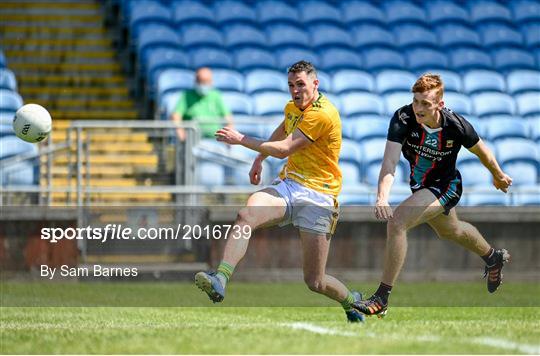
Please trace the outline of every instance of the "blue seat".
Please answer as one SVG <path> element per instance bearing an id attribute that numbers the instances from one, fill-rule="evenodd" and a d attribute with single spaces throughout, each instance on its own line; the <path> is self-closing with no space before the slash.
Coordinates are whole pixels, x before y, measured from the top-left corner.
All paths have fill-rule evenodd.
<path id="1" fill-rule="evenodd" d="M 490 49 L 502 47 L 521 47 L 524 41 L 521 33 L 509 25 L 497 23 L 490 23 L 483 25 L 478 28 L 482 38 L 484 47 Z"/>
<path id="2" fill-rule="evenodd" d="M 214 7 L 216 21 L 222 25 L 226 23 L 237 22 L 243 22 L 247 23 L 256 24 L 257 20 L 257 15 L 255 10 L 252 6 L 248 6 L 245 2 L 232 0 L 224 0 L 222 1 L 215 2 Z"/>
<path id="3" fill-rule="evenodd" d="M 540 114 L 539 116 L 533 117 L 527 120 L 528 123 L 530 128 L 530 138 L 538 143 L 540 143 Z"/>
<path id="4" fill-rule="evenodd" d="M 224 102 L 234 115 L 238 114 L 243 115 L 249 115 L 253 114 L 253 106 L 251 98 L 247 94 L 235 92 L 222 91 L 222 95 Z"/>
<path id="5" fill-rule="evenodd" d="M 457 168 L 458 168 L 461 174 L 462 180 L 462 185 L 465 187 L 482 186 L 486 187 L 490 187 L 492 180 L 492 176 L 489 170 L 483 166 L 483 164 L 477 159 L 473 160 L 460 162 Z M 463 148 L 459 151 L 467 150 Z"/>
<path id="6" fill-rule="evenodd" d="M 421 71 L 417 71 L 417 75 L 423 74 L 427 72 L 432 72 L 440 75 L 444 83 L 445 92 L 461 92 L 463 87 L 461 76 L 456 72 L 449 70 L 439 69 L 435 68 L 427 68 Z"/>
<path id="7" fill-rule="evenodd" d="M 319 67 L 319 59 L 317 55 L 313 51 L 301 49 L 291 48 L 286 48 L 288 49 L 278 50 L 276 53 L 278 60 L 278 69 L 284 69 L 289 67 L 293 64 L 301 60 L 305 60 L 311 62 L 315 67 Z"/>
<path id="8" fill-rule="evenodd" d="M 377 92 L 381 94 L 387 94 L 392 92 L 401 91 L 410 91 L 417 78 L 415 75 L 410 72 L 401 70 L 385 70 L 380 72 L 376 77 L 376 84 Z"/>
<path id="9" fill-rule="evenodd" d="M 517 186 L 534 185 L 538 183 L 538 165 L 528 162 L 511 162 L 511 163 L 504 164 L 502 168 L 506 174 L 512 177 L 512 185 Z"/>
<path id="10" fill-rule="evenodd" d="M 190 52 L 191 60 L 191 66 L 194 68 L 204 67 L 227 68 L 233 68 L 233 61 L 231 57 L 227 51 L 214 48 L 200 48 Z"/>
<path id="11" fill-rule="evenodd" d="M 539 147 L 531 140 L 520 138 L 508 138 L 510 139 L 501 140 L 495 143 L 496 151 L 496 156 L 499 164 L 504 165 L 508 163 L 519 162 L 528 162 L 537 165 L 540 159 Z"/>
<path id="12" fill-rule="evenodd" d="M 370 114 L 383 115 L 385 112 L 385 105 L 379 96 L 371 93 L 355 92 L 350 92 L 352 93 L 347 93 L 340 96 L 341 100 L 341 111 L 344 116 L 350 116 L 364 114 Z"/>
<path id="13" fill-rule="evenodd" d="M 387 141 L 386 138 L 374 138 L 372 139 L 363 141 L 360 146 L 362 151 L 363 164 L 367 172 L 367 167 L 371 165 L 379 165 L 379 169 L 382 162 Z"/>
<path id="14" fill-rule="evenodd" d="M 144 0 L 135 2 L 130 11 L 129 20 L 129 26 L 132 31 L 137 27 L 145 23 L 150 23 L 163 24 L 168 26 L 172 26 L 172 15 L 170 10 L 159 2 L 153 1 Z"/>
<path id="15" fill-rule="evenodd" d="M 393 48 L 397 42 L 392 32 L 386 29 L 385 27 L 373 24 L 363 24 L 352 27 L 351 31 L 353 38 L 353 44 L 357 49 L 362 50 L 371 47 L 384 47 Z"/>
<path id="16" fill-rule="evenodd" d="M 251 122 L 239 122 L 238 118 L 242 115 L 235 115 L 234 119 L 236 120 L 234 125 L 235 129 L 242 133 L 255 138 L 261 139 L 265 139 L 265 131 L 263 127 L 258 123 L 254 123 L 252 119 Z M 245 147 L 237 145 L 233 145 L 230 153 L 235 153 L 235 147 Z M 251 152 L 258 153 L 255 151 L 251 150 L 247 149 Z M 248 118 L 250 117 L 245 117 Z"/>
<path id="17" fill-rule="evenodd" d="M 341 70 L 334 73 L 332 83 L 333 92 L 337 94 L 341 94 L 352 91 L 360 91 L 373 92 L 375 89 L 375 82 L 373 77 L 369 73 L 361 71 L 355 70 Z"/>
<path id="18" fill-rule="evenodd" d="M 510 2 L 508 4 L 513 13 L 515 23 L 523 23 L 531 21 L 540 21 L 540 2 L 533 0 L 516 0 Z"/>
<path id="19" fill-rule="evenodd" d="M 350 125 L 350 137 L 355 140 L 359 142 L 370 139 L 375 138 L 386 138 L 388 130 L 389 124 L 389 120 L 383 116 L 369 115 L 364 115 L 354 119 L 346 120 L 351 123 Z"/>
<path id="20" fill-rule="evenodd" d="M 37 185 L 39 177 L 39 169 L 36 165 L 31 162 L 23 161 L 6 167 L 1 171 L 3 186 L 26 186 Z M 7 136 L 4 138 L 10 138 L 15 136 Z"/>
<path id="21" fill-rule="evenodd" d="M 181 27 L 182 39 L 183 37 L 182 46 L 188 50 L 201 47 L 214 47 L 219 48 L 223 47 L 225 43 L 223 38 L 220 32 L 215 28 L 211 26 L 203 24 L 189 24 Z"/>
<path id="22" fill-rule="evenodd" d="M 514 118 L 492 118 L 483 120 L 486 124 L 487 129 L 484 134 L 489 141 L 494 142 L 501 139 L 514 138 L 528 138 L 529 134 L 529 128 L 527 124 L 522 120 L 518 117 Z"/>
<path id="23" fill-rule="evenodd" d="M 529 93 L 524 93 L 516 96 L 516 101 L 517 105 L 518 113 L 523 116 L 527 116 L 540 115 L 540 92 L 527 92 Z"/>
<path id="24" fill-rule="evenodd" d="M 0 111 L 0 125 L 9 125 L 11 128 L 16 111 L 14 110 L 10 111 Z"/>
<path id="25" fill-rule="evenodd" d="M 473 96 L 472 99 L 474 106 L 476 115 L 482 117 L 482 116 L 502 114 L 514 115 L 516 112 L 516 104 L 511 96 L 501 93 L 481 93 Z"/>
<path id="26" fill-rule="evenodd" d="M 512 48 L 501 48 L 493 52 L 494 64 L 495 68 L 500 71 L 505 71 L 519 69 L 531 69 L 536 70 L 539 68 L 535 63 L 535 58 L 528 51 L 520 49 Z"/>
<path id="27" fill-rule="evenodd" d="M 310 42 L 311 46 L 321 52 L 325 50 L 330 47 L 342 47 L 348 49 L 352 48 L 352 37 L 349 32 L 338 26 L 327 24 L 316 24 L 308 27 L 308 31 L 311 35 L 311 40 Z"/>
<path id="28" fill-rule="evenodd" d="M 340 166 L 342 162 L 349 162 L 355 164 L 359 168 L 361 168 L 363 163 L 363 154 L 362 147 L 357 141 L 347 139 L 343 139 L 342 141 L 340 157 Z"/>
<path id="29" fill-rule="evenodd" d="M 12 124 L 6 124 L 8 125 L 2 124 L 0 122 L 0 138 L 4 138 L 3 137 L 15 135 Z"/>
<path id="30" fill-rule="evenodd" d="M 249 94 L 266 91 L 277 91 L 288 92 L 288 82 L 287 77 L 284 73 L 272 70 L 266 70 L 262 69 L 260 70 L 255 70 L 247 73 L 245 79 L 245 91 Z"/>
<path id="31" fill-rule="evenodd" d="M 535 22 L 528 24 L 526 24 L 521 27 L 521 31 L 524 37 L 525 42 L 526 46 L 532 48 L 536 47 L 540 47 L 540 20 L 537 21 L 539 22 Z"/>
<path id="32" fill-rule="evenodd" d="M 367 1 L 351 0 L 341 1 L 341 9 L 343 22 L 347 23 L 347 27 L 359 23 L 363 24 L 372 22 L 381 25 L 385 25 L 386 22 L 384 13 L 381 9 Z"/>
<path id="33" fill-rule="evenodd" d="M 215 69 L 212 74 L 214 87 L 221 90 L 236 91 L 240 92 L 244 91 L 244 76 L 238 72 L 233 70 L 223 69 Z"/>
<path id="34" fill-rule="evenodd" d="M 309 0 L 301 2 L 298 6 L 298 10 L 301 16 L 301 19 L 304 24 L 317 23 L 326 23 L 341 24 L 342 18 L 340 11 L 329 3 L 321 1 L 315 0 Z"/>
<path id="35" fill-rule="evenodd" d="M 514 205 L 521 206 L 536 206 L 540 205 L 540 184 L 536 184 L 534 185 L 529 185 L 521 186 L 519 192 L 513 194 L 513 201 Z"/>
<path id="36" fill-rule="evenodd" d="M 262 25 L 279 22 L 284 23 L 288 22 L 295 23 L 299 23 L 299 15 L 296 9 L 285 2 L 272 0 L 263 1 L 257 2 L 256 6 L 258 17 L 258 22 Z"/>
<path id="37" fill-rule="evenodd" d="M 459 151 L 457 156 L 456 163 L 457 168 L 461 171 L 461 167 L 467 164 L 475 162 L 480 162 L 478 156 L 477 156 L 473 153 L 464 147 L 462 147 Z M 492 146 L 488 148 L 492 149 Z M 491 151 L 495 154 L 493 150 Z"/>
<path id="38" fill-rule="evenodd" d="M 243 48 L 235 51 L 234 56 L 234 67 L 238 70 L 245 71 L 264 68 L 269 69 L 277 69 L 277 62 L 275 57 L 270 51 L 257 48 Z"/>
<path id="39" fill-rule="evenodd" d="M 293 25 L 287 24 L 279 24 L 268 25 L 265 29 L 268 39 L 267 46 L 271 47 L 280 48 L 285 46 L 289 46 L 299 48 L 309 48 L 310 39 L 308 32 L 301 28 Z"/>
<path id="40" fill-rule="evenodd" d="M 382 160 L 381 161 L 367 165 L 364 177 L 364 182 L 372 186 L 377 186 L 381 168 Z M 399 185 L 403 185 L 406 181 L 407 177 L 404 172 L 402 167 L 399 163 L 395 168 L 394 177 L 394 184 Z"/>
<path id="41" fill-rule="evenodd" d="M 429 47 L 434 48 L 438 47 L 438 39 L 434 32 L 423 26 L 415 24 L 406 23 L 404 24 L 399 24 L 393 27 L 394 36 L 397 40 L 397 45 L 407 49 L 412 48 L 418 47 L 425 48 Z"/>
<path id="42" fill-rule="evenodd" d="M 482 43 L 479 34 L 475 30 L 470 27 L 460 24 L 447 23 L 436 27 L 436 30 L 441 48 L 447 48 L 460 46 L 461 47 L 480 47 Z"/>
<path id="43" fill-rule="evenodd" d="M 466 73 L 463 78 L 464 89 L 465 93 L 472 94 L 489 91 L 505 92 L 506 87 L 506 83 L 504 77 L 499 73 L 494 71 L 482 70 L 474 70 Z"/>
<path id="44" fill-rule="evenodd" d="M 451 66 L 454 70 L 459 71 L 464 71 L 474 69 L 492 69 L 492 60 L 490 56 L 484 51 L 478 49 L 468 48 L 459 48 L 452 51 L 451 58 Z"/>
<path id="45" fill-rule="evenodd" d="M 147 57 L 147 51 L 153 48 L 164 47 L 179 49 L 181 45 L 180 39 L 176 32 L 171 27 L 155 24 L 151 24 L 141 28 L 141 30 L 137 39 L 137 51 L 139 58 L 146 59 Z"/>
<path id="46" fill-rule="evenodd" d="M 473 108 L 471 100 L 466 96 L 459 93 L 449 92 L 444 94 L 444 98 L 443 98 L 446 107 L 461 115 L 468 115 L 473 112 Z"/>
<path id="47" fill-rule="evenodd" d="M 5 56 L 2 50 L 0 48 L 0 68 L 2 68 L 6 67 L 7 63 Z"/>
<path id="48" fill-rule="evenodd" d="M 161 120 L 167 120 L 171 115 L 175 109 L 182 90 L 173 90 L 175 91 L 170 91 L 159 96 L 159 109 L 161 113 Z"/>
<path id="49" fill-rule="evenodd" d="M 11 157 L 22 154 L 31 153 L 38 153 L 38 146 L 34 144 L 26 142 L 20 139 L 13 135 L 14 136 L 7 136 L 0 139 L 0 159 Z"/>
<path id="50" fill-rule="evenodd" d="M 283 114 L 284 107 L 291 99 L 290 95 L 285 93 L 279 92 L 264 92 L 262 93 L 255 94 L 251 97 L 253 97 L 254 110 L 254 115 L 267 116 L 279 115 Z"/>
<path id="51" fill-rule="evenodd" d="M 184 52 L 177 49 L 167 48 L 154 48 L 147 51 L 148 52 L 146 63 L 142 66 L 146 68 L 146 73 L 148 84 L 152 88 L 157 81 L 159 75 L 163 70 L 170 69 L 185 69 L 189 67 L 189 57 Z"/>
<path id="52" fill-rule="evenodd" d="M 422 24 L 426 24 L 427 15 L 425 11 L 420 7 L 416 5 L 411 1 L 395 0 L 389 0 L 391 1 L 386 1 L 382 4 L 386 14 L 386 19 L 389 24 L 416 23 Z"/>
<path id="53" fill-rule="evenodd" d="M 388 94 L 384 95 L 384 99 L 386 108 L 386 114 L 391 115 L 400 108 L 405 105 L 411 104 L 413 100 L 413 94 L 409 91 L 399 91 Z"/>
<path id="54" fill-rule="evenodd" d="M 264 33 L 256 27 L 245 24 L 236 24 L 238 25 L 229 26 L 225 27 L 224 31 L 225 45 L 230 48 L 235 49 L 239 47 L 251 46 L 254 47 L 266 47 L 266 37 Z"/>
<path id="55" fill-rule="evenodd" d="M 450 1 L 443 0 L 429 1 L 425 5 L 431 24 L 435 25 L 443 23 L 459 23 L 468 24 L 470 20 L 467 10 L 460 6 L 458 3 Z"/>
<path id="56" fill-rule="evenodd" d="M 364 52 L 364 67 L 369 71 L 376 71 L 386 69 L 406 69 L 406 65 L 404 57 L 397 51 L 385 48 L 372 48 L 374 49 L 369 49 Z"/>
<path id="57" fill-rule="evenodd" d="M 471 21 L 477 25 L 477 24 L 485 22 L 498 22 L 512 24 L 513 20 L 511 12 L 509 8 L 495 1 L 489 0 L 484 0 L 482 1 L 473 1 L 469 3 L 469 9 Z"/>
<path id="58" fill-rule="evenodd" d="M 444 69 L 448 68 L 449 64 L 448 56 L 441 51 L 429 48 L 414 48 L 407 51 L 406 56 L 409 69 L 415 71 L 425 71 L 429 69 L 435 70 Z"/>
<path id="59" fill-rule="evenodd" d="M 196 164 L 196 182 L 201 185 L 208 186 L 221 186 L 226 184 L 225 176 L 225 171 L 224 167 L 220 164 L 212 162 L 207 162 L 203 161 Z"/>
<path id="60" fill-rule="evenodd" d="M 327 72 L 317 70 L 317 77 L 319 81 L 319 83 L 318 90 L 321 92 L 330 94 L 333 92 L 332 85 L 332 80 L 329 74 L 325 73 Z"/>
<path id="61" fill-rule="evenodd" d="M 355 186 L 361 183 L 361 173 L 360 169 L 357 164 L 347 161 L 340 161 L 339 164 L 341 170 L 342 176 L 342 183 L 344 187 L 349 186 Z"/>
<path id="62" fill-rule="evenodd" d="M 362 69 L 362 57 L 358 53 L 354 51 L 341 48 L 330 48 L 320 52 L 321 61 L 320 65 L 320 69 L 331 72 L 338 70 L 349 69 Z"/>
<path id="63" fill-rule="evenodd" d="M 13 91 L 6 89 L 0 89 L 0 112 L 11 112 L 16 111 L 23 105 L 23 101 L 21 96 L 17 93 Z"/>
<path id="64" fill-rule="evenodd" d="M 373 205 L 373 199 L 369 196 L 370 191 L 368 187 L 363 184 L 359 183 L 354 185 L 355 191 L 354 193 L 350 193 L 345 190 L 338 197 L 338 201 L 340 206 L 364 206 Z M 362 188 L 362 192 L 356 192 L 358 188 Z M 345 188 L 349 185 L 345 186 Z"/>
<path id="65" fill-rule="evenodd" d="M 184 69 L 168 69 L 161 71 L 157 79 L 157 90 L 158 98 L 165 94 L 173 91 L 186 90 L 190 89 L 193 87 L 195 80 L 195 76 L 193 71 Z"/>
<path id="66" fill-rule="evenodd" d="M 10 70 L 6 68 L 0 68 L 0 89 L 8 89 L 16 92 L 17 90 L 17 81 L 15 76 L 13 72 Z"/>
<path id="67" fill-rule="evenodd" d="M 509 205 L 509 196 L 498 191 L 491 192 L 487 192 L 483 193 L 479 192 L 473 192 L 467 195 L 464 200 L 467 206 L 504 206 Z"/>
<path id="68" fill-rule="evenodd" d="M 186 1 L 176 2 L 175 0 L 172 4 L 173 19 L 176 25 L 183 25 L 191 23 L 204 24 L 215 25 L 215 19 L 213 10 L 206 6 L 200 1 Z"/>

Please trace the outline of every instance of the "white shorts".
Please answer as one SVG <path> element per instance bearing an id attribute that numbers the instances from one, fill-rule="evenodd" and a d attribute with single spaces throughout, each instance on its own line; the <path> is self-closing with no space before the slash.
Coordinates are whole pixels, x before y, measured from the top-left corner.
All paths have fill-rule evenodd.
<path id="1" fill-rule="evenodd" d="M 321 234 L 333 234 L 339 217 L 339 210 L 336 199 L 332 195 L 321 193 L 306 187 L 296 181 L 287 178 L 283 180 L 278 177 L 268 188 L 274 189 L 286 201 L 287 207 L 286 215 L 283 221 L 279 223 L 279 226 L 284 226 L 292 223 L 296 227 L 306 232 Z"/>

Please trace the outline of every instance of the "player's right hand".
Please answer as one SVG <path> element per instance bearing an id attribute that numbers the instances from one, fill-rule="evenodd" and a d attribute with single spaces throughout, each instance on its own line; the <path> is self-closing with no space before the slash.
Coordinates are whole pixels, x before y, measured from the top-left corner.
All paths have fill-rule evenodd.
<path id="1" fill-rule="evenodd" d="M 393 216 L 393 212 L 391 207 L 388 202 L 389 201 L 383 200 L 377 200 L 374 211 L 375 215 L 376 218 L 380 220 L 387 220 L 392 218 Z"/>
<path id="2" fill-rule="evenodd" d="M 496 188 L 497 189 L 502 191 L 507 194 L 508 189 L 512 184 L 512 178 L 507 175 L 503 173 L 501 177 L 494 176 L 493 179 L 493 184 Z"/>
<path id="3" fill-rule="evenodd" d="M 253 163 L 250 171 L 249 174 L 251 184 L 256 185 L 260 184 L 261 180 L 262 168 L 262 161 L 257 158 Z"/>

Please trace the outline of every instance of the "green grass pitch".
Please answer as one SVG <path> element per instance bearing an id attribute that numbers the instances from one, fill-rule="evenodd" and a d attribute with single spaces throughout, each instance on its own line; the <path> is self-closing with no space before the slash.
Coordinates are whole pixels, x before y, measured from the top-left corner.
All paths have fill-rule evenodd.
<path id="1" fill-rule="evenodd" d="M 301 283 L 267 284 L 231 283 L 225 302 L 221 305 L 214 305 L 191 284 L 181 283 L 61 283 L 39 284 L 3 282 L 1 286 L 0 333 L 0 353 L 36 354 L 63 353 L 107 354 L 122 353 L 152 354 L 199 353 L 224 354 L 277 354 L 440 353 L 540 354 L 540 287 L 533 283 L 507 283 L 494 295 L 488 294 L 483 283 L 401 283 L 392 294 L 388 316 L 384 319 L 370 318 L 362 325 L 346 323 L 344 312 L 331 301 L 310 292 Z M 369 294 L 377 285 L 372 283 L 352 286 Z"/>

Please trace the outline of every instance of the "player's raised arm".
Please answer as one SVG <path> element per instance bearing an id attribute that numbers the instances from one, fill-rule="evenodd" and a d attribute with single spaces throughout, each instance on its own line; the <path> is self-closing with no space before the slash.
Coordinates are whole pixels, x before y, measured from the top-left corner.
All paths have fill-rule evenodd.
<path id="1" fill-rule="evenodd" d="M 383 160 L 379 176 L 378 184 L 377 199 L 375 207 L 375 214 L 376 218 L 386 220 L 392 217 L 393 214 L 388 202 L 389 193 L 394 180 L 395 169 L 399 161 L 402 145 L 399 143 L 391 141 L 387 141 L 383 158 Z"/>
<path id="2" fill-rule="evenodd" d="M 493 177 L 493 183 L 496 188 L 506 193 L 509 187 L 512 183 L 512 178 L 505 174 L 500 167 L 493 153 L 481 139 L 476 144 L 468 149 L 477 156 L 478 156 L 483 165 L 490 171 Z"/>
<path id="3" fill-rule="evenodd" d="M 263 167 L 262 163 L 267 157 L 267 155 L 260 153 L 255 159 L 250 170 L 249 175 L 251 184 L 257 185 L 260 184 L 261 180 Z M 268 140 L 271 141 L 276 141 L 283 140 L 286 136 L 286 135 L 283 121 L 273 132 Z"/>

